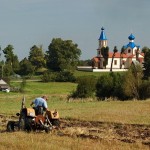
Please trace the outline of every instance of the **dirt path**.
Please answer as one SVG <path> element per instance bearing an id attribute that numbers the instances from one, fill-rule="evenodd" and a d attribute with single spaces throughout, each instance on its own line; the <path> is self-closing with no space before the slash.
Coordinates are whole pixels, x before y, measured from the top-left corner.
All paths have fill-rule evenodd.
<path id="1" fill-rule="evenodd" d="M 85 121 L 70 119 L 65 119 L 61 118 L 61 125 L 60 129 L 55 132 L 57 135 L 62 136 L 76 137 L 93 139 L 94 140 L 104 139 L 111 140 L 116 140 L 128 143 L 134 143 L 139 142 L 150 147 L 150 125 L 129 124 L 113 123 L 107 122 L 89 121 Z M 0 115 L 0 132 L 6 132 L 6 127 L 8 120 L 16 120 L 18 119 L 14 116 L 7 117 L 4 115 Z"/>

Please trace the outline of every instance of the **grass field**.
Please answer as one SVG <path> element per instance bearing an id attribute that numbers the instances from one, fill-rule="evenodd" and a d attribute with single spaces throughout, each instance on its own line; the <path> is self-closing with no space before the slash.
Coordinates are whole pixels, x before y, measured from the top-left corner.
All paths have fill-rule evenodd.
<path id="1" fill-rule="evenodd" d="M 25 95 L 26 102 L 26 106 L 29 107 L 30 102 L 35 98 L 44 94 L 48 95 L 49 99 L 48 101 L 49 109 L 57 109 L 59 113 L 61 118 L 66 119 L 74 119 L 82 121 L 91 121 L 107 123 L 115 124 L 116 123 L 127 124 L 150 125 L 150 100 L 142 101 L 124 101 L 126 102 L 118 101 L 98 101 L 90 99 L 86 100 L 82 100 L 70 101 L 69 103 L 66 96 L 76 88 L 76 84 L 72 83 L 51 83 L 31 82 L 27 82 L 25 93 L 6 93 L 0 92 L 0 114 L 7 116 L 15 115 L 20 110 L 21 100 Z M 58 131 L 51 134 L 39 133 L 32 133 L 28 134 L 23 132 L 17 132 L 13 133 L 1 132 L 0 143 L 0 150 L 4 150 L 8 149 L 13 150 L 23 150 L 26 146 L 26 149 L 32 150 L 34 149 L 39 150 L 43 149 L 52 150 L 82 150 L 86 149 L 91 150 L 103 150 L 107 149 L 116 150 L 145 149 L 149 149 L 150 147 L 141 144 L 141 142 L 131 143 L 127 143 L 115 140 L 111 137 L 111 141 L 109 138 L 102 138 L 98 140 L 95 140 L 87 138 L 81 138 L 74 136 L 58 136 Z M 16 82 L 11 84 L 18 87 L 20 83 Z M 5 128 L 3 125 L 0 129 L 2 130 Z"/>

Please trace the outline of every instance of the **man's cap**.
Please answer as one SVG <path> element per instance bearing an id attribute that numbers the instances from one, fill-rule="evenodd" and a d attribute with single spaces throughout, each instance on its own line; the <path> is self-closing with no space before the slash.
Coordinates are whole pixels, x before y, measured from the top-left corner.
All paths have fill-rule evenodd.
<path id="1" fill-rule="evenodd" d="M 43 99 L 48 100 L 48 98 L 46 95 L 42 96 L 42 98 L 45 98 Z"/>

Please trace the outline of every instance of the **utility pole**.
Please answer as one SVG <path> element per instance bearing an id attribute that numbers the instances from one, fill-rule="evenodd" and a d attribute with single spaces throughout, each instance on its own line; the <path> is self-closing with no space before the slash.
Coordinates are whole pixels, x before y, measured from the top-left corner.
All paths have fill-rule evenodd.
<path id="1" fill-rule="evenodd" d="M 2 66 L 2 79 L 3 77 L 3 64 Z"/>

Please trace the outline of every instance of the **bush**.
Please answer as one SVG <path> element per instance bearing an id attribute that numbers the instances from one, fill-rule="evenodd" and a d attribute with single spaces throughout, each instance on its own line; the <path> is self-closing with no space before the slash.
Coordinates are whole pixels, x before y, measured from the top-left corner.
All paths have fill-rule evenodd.
<path id="1" fill-rule="evenodd" d="M 72 72 L 68 71 L 59 71 L 61 72 L 57 73 L 55 80 L 57 82 L 75 82 L 76 78 L 74 76 Z"/>
<path id="2" fill-rule="evenodd" d="M 78 85 L 76 91 L 75 91 L 68 97 L 77 98 L 84 98 L 93 97 L 95 92 L 95 90 L 96 80 L 91 76 L 88 76 L 84 77 L 79 77 L 77 81 Z"/>
<path id="3" fill-rule="evenodd" d="M 110 97 L 114 99 L 117 99 L 124 100 L 128 97 L 124 94 L 123 87 L 123 85 L 122 87 L 124 80 L 124 75 L 119 73 L 115 73 L 111 72 L 111 73 L 106 75 L 100 76 L 97 82 L 96 87 L 96 95 L 98 99 L 105 100 L 105 98 L 110 98 Z"/>
<path id="4" fill-rule="evenodd" d="M 20 90 L 18 90 L 22 93 L 24 93 L 25 92 L 26 80 L 27 79 L 23 78 L 21 83 L 20 84 Z"/>
<path id="5" fill-rule="evenodd" d="M 59 82 L 75 82 L 76 80 L 76 79 L 73 74 L 74 73 L 72 73 L 68 71 L 54 72 L 46 71 L 43 73 L 43 77 L 42 75 L 41 80 L 44 82 L 50 82 L 54 81 Z"/>
<path id="6" fill-rule="evenodd" d="M 41 79 L 43 82 L 48 82 L 55 81 L 56 75 L 54 72 L 46 71 L 43 73 L 43 77 L 42 75 Z"/>
<path id="7" fill-rule="evenodd" d="M 112 96 L 113 94 L 112 95 L 113 85 L 113 78 L 109 75 L 111 74 L 107 74 L 99 77 L 97 82 L 96 85 L 96 95 L 98 98 L 99 99 L 105 100 L 103 99 L 108 98 Z"/>
<path id="8" fill-rule="evenodd" d="M 112 97 L 115 98 L 122 100 L 128 99 L 128 98 L 125 94 L 123 90 L 123 85 L 122 87 L 124 80 L 125 76 L 123 74 L 117 73 L 112 73 L 114 72 L 110 73 L 111 78 L 112 76 L 113 82 Z"/>
<path id="9" fill-rule="evenodd" d="M 143 81 L 140 87 L 139 94 L 140 99 L 144 100 L 148 98 L 150 98 L 150 80 L 143 80 Z"/>
<path id="10" fill-rule="evenodd" d="M 140 100 L 140 88 L 142 85 L 143 79 L 142 81 L 143 77 L 143 71 L 140 65 L 134 65 L 136 66 L 131 66 L 127 72 L 125 74 L 123 85 L 124 93 L 131 99 L 135 99 Z"/>

